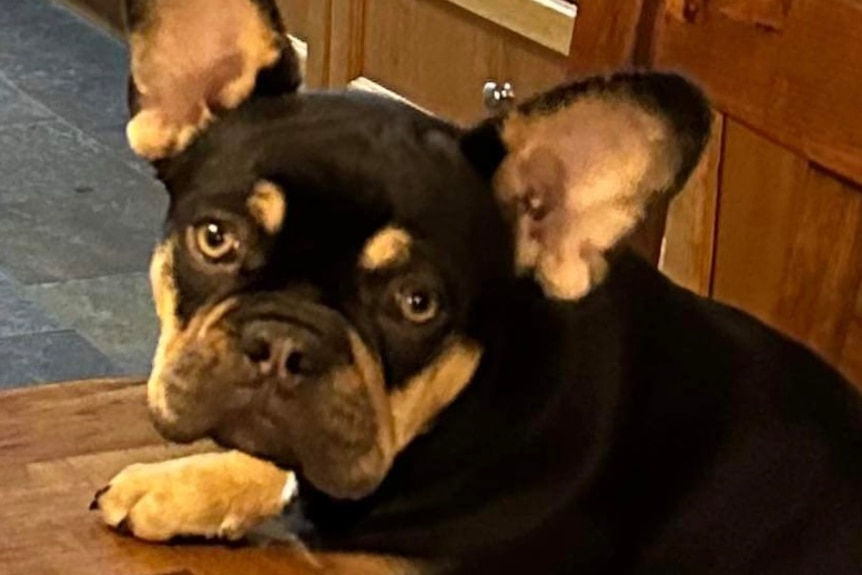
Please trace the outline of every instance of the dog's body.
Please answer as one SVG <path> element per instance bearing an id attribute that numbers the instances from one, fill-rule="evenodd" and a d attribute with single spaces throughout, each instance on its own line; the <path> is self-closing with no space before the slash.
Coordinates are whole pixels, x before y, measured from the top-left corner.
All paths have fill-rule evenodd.
<path id="1" fill-rule="evenodd" d="M 378 493 L 358 505 L 334 504 L 312 517 L 324 530 L 320 540 L 344 548 L 444 558 L 479 549 L 483 551 L 464 573 L 543 573 L 850 574 L 862 570 L 862 465 L 860 461 L 862 406 L 854 390 L 812 354 L 745 315 L 681 290 L 635 257 L 623 255 L 613 265 L 604 285 L 576 305 L 550 303 L 527 297 L 500 326 L 499 347 L 486 352 L 487 362 L 458 401 L 445 412 L 434 431 L 419 439 L 398 460 Z"/>
<path id="2" fill-rule="evenodd" d="M 709 132 L 709 109 L 697 90 L 677 76 L 655 74 L 619 76 L 567 85 L 466 131 L 398 103 L 351 93 L 296 93 L 295 59 L 279 33 L 272 3 L 228 0 L 206 5 L 233 15 L 222 35 L 201 33 L 205 50 L 173 70 L 170 55 L 203 0 L 136 0 L 129 9 L 133 59 L 131 144 L 155 165 L 172 198 L 165 238 L 153 259 L 152 278 L 162 333 L 148 389 L 154 422 L 165 437 L 186 442 L 206 436 L 253 456 L 231 453 L 123 471 L 97 499 L 106 521 L 155 541 L 186 534 L 239 537 L 259 519 L 278 513 L 290 496 L 280 492 L 287 473 L 261 459 L 298 473 L 300 508 L 313 530 L 302 535 L 313 550 L 356 553 L 364 563 L 337 563 L 347 573 L 412 567 L 458 573 L 543 573 L 840 574 L 862 572 L 862 400 L 848 383 L 808 351 L 743 314 L 679 289 L 621 247 L 655 199 L 678 191 L 696 164 Z M 411 561 L 368 563 L 368 554 Z"/>

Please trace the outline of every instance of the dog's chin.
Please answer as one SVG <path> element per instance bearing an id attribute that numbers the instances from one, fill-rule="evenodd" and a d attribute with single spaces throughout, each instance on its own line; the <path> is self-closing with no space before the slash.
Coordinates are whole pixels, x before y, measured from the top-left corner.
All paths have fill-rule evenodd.
<path id="1" fill-rule="evenodd" d="M 209 438 L 222 448 L 235 449 L 256 457 L 270 461 L 281 467 L 297 471 L 299 464 L 294 452 L 277 439 L 279 435 L 276 429 L 272 428 L 259 420 L 250 423 L 246 417 L 242 423 L 222 425 L 213 430 L 208 434 Z"/>
<path id="2" fill-rule="evenodd" d="M 158 410 L 150 408 L 150 419 L 153 426 L 159 435 L 166 440 L 174 443 L 183 444 L 192 443 L 207 438 L 211 435 L 211 429 L 205 425 L 191 425 L 187 422 L 175 417 L 166 416 L 165 414 Z"/>

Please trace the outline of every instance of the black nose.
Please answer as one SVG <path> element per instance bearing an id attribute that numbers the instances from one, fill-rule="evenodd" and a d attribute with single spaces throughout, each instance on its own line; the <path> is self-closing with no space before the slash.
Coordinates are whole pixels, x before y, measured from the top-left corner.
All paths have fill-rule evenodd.
<path id="1" fill-rule="evenodd" d="M 261 321 L 248 322 L 242 329 L 240 343 L 242 351 L 259 368 L 262 375 L 276 378 L 290 382 L 298 382 L 303 377 L 315 375 L 326 367 L 323 356 L 323 345 L 318 335 L 306 327 L 281 321 Z"/>

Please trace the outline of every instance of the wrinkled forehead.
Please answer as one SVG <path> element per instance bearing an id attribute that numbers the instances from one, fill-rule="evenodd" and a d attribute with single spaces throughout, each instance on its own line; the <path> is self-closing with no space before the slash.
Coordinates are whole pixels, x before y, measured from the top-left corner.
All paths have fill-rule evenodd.
<path id="1" fill-rule="evenodd" d="M 251 102 L 222 118 L 189 149 L 165 168 L 165 179 L 171 191 L 176 218 L 184 221 L 204 206 L 240 210 L 259 180 L 270 180 L 280 185 L 292 207 L 351 214 L 353 220 L 368 219 L 371 226 L 394 220 L 431 231 L 471 225 L 478 212 L 496 213 L 488 182 L 479 176 L 460 152 L 457 129 L 398 102 L 370 96 L 347 93 L 320 93 Z"/>
<path id="2" fill-rule="evenodd" d="M 168 177 L 173 193 L 199 197 L 236 193 L 226 188 L 240 188 L 259 178 L 279 179 L 299 193 L 308 188 L 334 202 L 359 200 L 398 203 L 423 190 L 455 183 L 466 175 L 466 162 L 458 155 L 456 134 L 453 128 L 397 103 L 344 94 L 314 94 L 250 102 L 218 121 L 189 150 L 171 162 Z"/>

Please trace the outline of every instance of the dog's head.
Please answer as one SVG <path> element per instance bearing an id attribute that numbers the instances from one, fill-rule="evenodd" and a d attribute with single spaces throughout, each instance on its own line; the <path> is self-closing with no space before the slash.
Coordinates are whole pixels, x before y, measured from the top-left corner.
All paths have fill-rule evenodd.
<path id="1" fill-rule="evenodd" d="M 399 103 L 356 93 L 301 93 L 298 65 L 271 2 L 244 0 L 129 0 L 127 10 L 132 56 L 130 143 L 135 151 L 152 161 L 171 196 L 166 233 L 152 260 L 151 278 L 162 331 L 149 384 L 150 409 L 157 426 L 169 439 L 188 441 L 205 436 L 297 469 L 315 486 L 335 497 L 360 498 L 378 487 L 398 453 L 468 386 L 517 278 L 532 277 L 549 299 L 577 300 L 603 281 L 607 254 L 634 230 L 653 201 L 678 191 L 696 164 L 709 130 L 709 108 L 698 91 L 677 75 L 623 75 L 565 85 L 471 129 L 462 130 Z"/>

